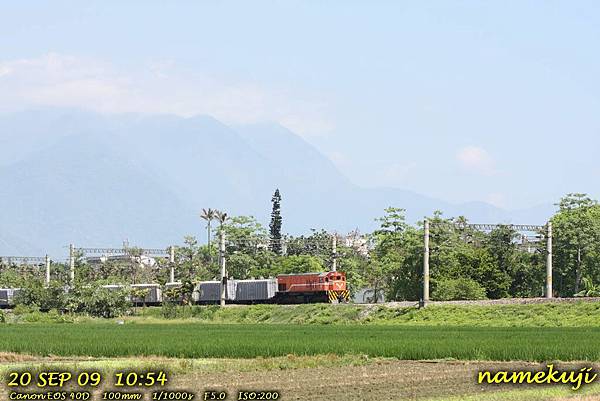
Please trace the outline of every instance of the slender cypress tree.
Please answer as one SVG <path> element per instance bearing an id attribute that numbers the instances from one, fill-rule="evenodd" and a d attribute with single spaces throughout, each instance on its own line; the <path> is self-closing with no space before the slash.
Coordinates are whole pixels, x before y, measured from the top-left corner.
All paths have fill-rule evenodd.
<path id="1" fill-rule="evenodd" d="M 281 238 L 282 240 L 281 232 L 282 222 L 280 202 L 281 202 L 281 197 L 280 193 L 277 188 L 272 198 L 272 209 L 270 226 L 270 237 L 271 243 L 270 245 L 271 251 L 279 255 L 281 254 L 282 246 Z"/>

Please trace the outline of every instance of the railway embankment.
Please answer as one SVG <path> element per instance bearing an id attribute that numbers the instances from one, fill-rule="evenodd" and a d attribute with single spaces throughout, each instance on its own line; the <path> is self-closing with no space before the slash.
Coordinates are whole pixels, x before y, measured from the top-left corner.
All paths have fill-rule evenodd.
<path id="1" fill-rule="evenodd" d="M 574 298 L 572 299 L 550 300 L 543 299 L 476 301 L 432 302 L 425 308 L 418 308 L 416 303 L 393 303 L 360 305 L 352 304 L 331 305 L 327 304 L 292 305 L 239 305 L 222 308 L 214 306 L 179 307 L 170 319 L 165 319 L 160 308 L 140 308 L 135 315 L 124 317 L 126 322 L 149 321 L 153 322 L 188 321 L 207 323 L 251 324 L 255 323 L 276 324 L 381 324 L 443 326 L 510 327 L 600 327 L 600 298 Z"/>

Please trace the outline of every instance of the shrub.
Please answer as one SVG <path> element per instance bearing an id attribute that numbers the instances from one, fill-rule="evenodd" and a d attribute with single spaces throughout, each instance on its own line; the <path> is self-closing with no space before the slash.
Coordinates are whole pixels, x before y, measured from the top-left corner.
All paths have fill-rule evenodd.
<path id="1" fill-rule="evenodd" d="M 61 313 L 55 309 L 53 309 L 47 312 L 42 312 L 38 310 L 31 310 L 26 313 L 23 309 L 20 314 L 16 315 L 17 317 L 16 322 L 37 323 L 73 323 L 74 319 L 70 316 Z"/>
<path id="2" fill-rule="evenodd" d="M 161 314 L 163 318 L 168 319 L 173 319 L 177 317 L 177 304 L 168 299 L 164 299 L 162 305 L 161 310 Z"/>
<path id="3" fill-rule="evenodd" d="M 112 318 L 122 315 L 128 311 L 130 304 L 128 291 L 125 289 L 108 289 L 96 284 L 89 284 L 91 285 L 75 286 L 68 294 L 67 310 L 74 313 L 85 313 L 95 317 Z"/>
<path id="4" fill-rule="evenodd" d="M 47 287 L 39 280 L 27 282 L 15 296 L 15 304 L 37 308 L 44 310 L 57 309 L 61 310 L 66 308 L 66 297 L 64 287 L 59 283 L 54 281 Z"/>
<path id="5" fill-rule="evenodd" d="M 13 314 L 17 316 L 39 311 L 39 308 L 36 306 L 31 306 L 22 304 L 18 304 L 12 309 Z"/>
<path id="6" fill-rule="evenodd" d="M 586 277 L 584 278 L 583 279 L 584 289 L 573 295 L 576 297 L 596 297 L 600 296 L 600 287 L 594 284 L 592 280 L 590 278 Z"/>
<path id="7" fill-rule="evenodd" d="M 480 284 L 473 280 L 468 278 L 459 278 L 457 279 L 441 279 L 436 281 L 432 295 L 432 299 L 438 301 L 463 300 L 473 300 L 486 299 L 486 291 Z"/>
<path id="8" fill-rule="evenodd" d="M 23 287 L 15 297 L 15 314 L 32 314 L 25 320 L 34 321 L 40 317 L 34 313 L 40 310 L 45 311 L 54 311 L 49 318 L 53 321 L 64 321 L 63 317 L 58 319 L 59 311 L 67 311 L 73 313 L 84 313 L 96 317 L 112 318 L 121 315 L 127 311 L 130 305 L 129 294 L 126 289 L 112 290 L 104 288 L 97 283 L 74 286 L 69 292 L 58 282 L 53 282 L 47 287 L 40 281 L 32 281 Z"/>

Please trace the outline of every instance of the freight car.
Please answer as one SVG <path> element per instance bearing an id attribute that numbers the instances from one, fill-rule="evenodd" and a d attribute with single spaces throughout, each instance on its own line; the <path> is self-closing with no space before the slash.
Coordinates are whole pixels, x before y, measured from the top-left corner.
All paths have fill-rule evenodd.
<path id="1" fill-rule="evenodd" d="M 4 289 L 0 289 L 0 308 L 8 308 L 14 306 L 14 299 L 20 290 L 19 288 L 2 288 Z"/>
<path id="2" fill-rule="evenodd" d="M 158 284 L 133 284 L 129 286 L 129 299 L 135 306 L 144 306 L 142 305 L 151 306 L 159 306 L 162 302 L 162 295 L 161 286 Z M 126 289 L 128 287 L 120 284 L 119 284 L 114 284 L 110 285 L 103 285 L 102 287 L 111 291 L 117 291 Z"/>
<path id="3" fill-rule="evenodd" d="M 220 281 L 203 281 L 205 282 L 200 282 L 195 286 L 192 298 L 196 304 L 214 304 L 220 302 L 221 285 Z M 225 298 L 228 303 L 235 300 L 237 284 L 236 280 L 226 280 Z"/>
<path id="4" fill-rule="evenodd" d="M 131 290 L 131 301 L 136 305 L 151 305 L 156 306 L 162 304 L 162 295 L 161 286 L 158 284 L 133 284 L 130 286 Z"/>
<path id="5" fill-rule="evenodd" d="M 164 302 L 168 300 L 172 302 L 183 303 L 184 301 L 184 295 L 179 291 L 184 284 L 180 282 L 169 282 L 165 284 L 164 289 L 162 293 L 162 301 Z M 175 293 L 172 292 L 175 291 Z"/>
<path id="6" fill-rule="evenodd" d="M 237 281 L 235 296 L 235 303 L 242 303 L 246 304 L 271 302 L 275 297 L 277 293 L 278 284 L 276 279 L 260 279 L 256 280 L 241 280 Z"/>

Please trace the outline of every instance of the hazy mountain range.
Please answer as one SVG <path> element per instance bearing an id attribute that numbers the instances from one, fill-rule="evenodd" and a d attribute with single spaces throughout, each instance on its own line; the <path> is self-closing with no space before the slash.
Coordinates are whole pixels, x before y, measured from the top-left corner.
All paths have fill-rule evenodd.
<path id="1" fill-rule="evenodd" d="M 506 211 L 482 202 L 452 204 L 404 190 L 391 188 L 362 188 L 355 185 L 337 169 L 331 161 L 303 139 L 279 125 L 269 124 L 230 127 L 208 116 L 186 118 L 164 115 L 102 115 L 75 110 L 52 109 L 0 115 L 0 255 L 42 255 L 47 252 L 56 257 L 64 257 L 69 242 L 81 246 L 119 246 L 124 239 L 137 246 L 162 247 L 181 242 L 184 235 L 189 234 L 204 238 L 204 223 L 198 216 L 202 207 L 218 208 L 232 214 L 253 215 L 268 226 L 272 193 L 276 187 L 281 190 L 284 231 L 294 234 L 306 233 L 311 227 L 345 232 L 358 227 L 362 231 L 372 230 L 377 224 L 373 221 L 390 205 L 406 208 L 409 221 L 415 221 L 439 208 L 448 216 L 465 215 L 472 221 L 544 223 L 555 208 L 550 204 L 522 211 Z"/>

